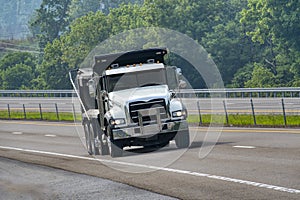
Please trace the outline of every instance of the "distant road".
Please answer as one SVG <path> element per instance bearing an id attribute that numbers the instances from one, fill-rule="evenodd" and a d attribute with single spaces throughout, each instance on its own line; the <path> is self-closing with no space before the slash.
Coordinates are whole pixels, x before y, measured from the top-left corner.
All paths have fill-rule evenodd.
<path id="1" fill-rule="evenodd" d="M 97 156 L 96 159 L 88 156 L 83 145 L 83 136 L 80 132 L 81 126 L 76 126 L 71 123 L 54 123 L 19 121 L 0 121 L 0 156 L 30 162 L 104 178 L 128 184 L 155 192 L 183 199 L 299 199 L 300 195 L 300 129 L 258 129 L 224 128 L 215 146 L 211 136 L 215 133 L 208 131 L 208 141 L 204 142 L 208 129 L 203 127 L 191 127 L 191 136 L 195 139 L 188 150 L 168 165 L 160 167 L 160 163 L 168 159 L 172 159 L 172 155 L 182 151 L 175 148 L 173 141 L 170 146 L 157 151 L 140 154 L 141 149 L 133 149 L 127 152 L 124 157 L 113 159 L 108 156 Z M 205 148 L 213 147 L 212 151 L 202 159 L 198 157 L 200 148 L 203 143 Z M 150 171 L 144 173 L 140 170 Z"/>
<path id="2" fill-rule="evenodd" d="M 57 104 L 60 113 L 61 112 L 73 112 L 73 103 L 75 107 L 75 110 L 80 111 L 79 103 L 77 99 L 75 98 L 68 97 L 60 98 L 41 98 L 43 97 L 37 98 L 26 98 L 4 97 L 0 97 L 0 110 L 7 110 L 7 104 L 10 104 L 10 108 L 13 110 L 14 109 L 18 110 L 23 109 L 23 104 L 25 105 L 27 110 L 30 111 L 39 111 L 39 104 L 41 104 L 41 106 L 44 112 L 55 112 L 55 104 Z"/>

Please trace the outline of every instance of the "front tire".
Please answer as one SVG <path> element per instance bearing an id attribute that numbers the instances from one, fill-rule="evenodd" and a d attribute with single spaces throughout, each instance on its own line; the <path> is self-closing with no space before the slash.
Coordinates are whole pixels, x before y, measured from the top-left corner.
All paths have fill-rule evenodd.
<path id="1" fill-rule="evenodd" d="M 112 139 L 111 141 L 112 135 L 111 129 L 108 125 L 106 129 L 107 136 L 106 137 L 108 138 L 106 138 L 108 149 L 110 156 L 114 158 L 115 157 L 122 157 L 123 155 L 123 147 L 120 147 L 113 143 Z"/>
<path id="2" fill-rule="evenodd" d="M 178 149 L 179 148 L 185 148 L 189 147 L 190 139 L 189 135 L 189 131 L 187 130 L 183 131 L 178 131 L 175 137 L 175 143 Z"/>

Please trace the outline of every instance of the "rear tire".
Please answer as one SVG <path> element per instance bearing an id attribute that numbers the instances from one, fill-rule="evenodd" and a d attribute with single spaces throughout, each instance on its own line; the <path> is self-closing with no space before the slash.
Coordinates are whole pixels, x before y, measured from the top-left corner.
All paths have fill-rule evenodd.
<path id="1" fill-rule="evenodd" d="M 89 125 L 88 121 L 84 121 L 83 124 L 84 131 L 85 135 L 86 145 L 87 153 L 88 151 L 89 155 L 92 155 L 91 146 L 90 133 L 89 129 Z"/>
<path id="2" fill-rule="evenodd" d="M 110 153 L 109 154 L 108 140 L 107 136 L 104 134 L 103 133 L 102 140 L 102 144 L 100 150 L 101 148 L 101 155 L 109 155 Z"/>
<path id="3" fill-rule="evenodd" d="M 89 140 L 90 138 L 91 149 L 90 147 L 91 154 L 89 155 L 99 155 L 100 153 L 99 154 L 99 149 L 96 145 L 96 140 L 95 140 L 97 137 L 97 131 L 96 133 L 94 127 L 92 123 L 90 123 L 89 128 L 90 132 L 89 130 L 90 135 Z"/>

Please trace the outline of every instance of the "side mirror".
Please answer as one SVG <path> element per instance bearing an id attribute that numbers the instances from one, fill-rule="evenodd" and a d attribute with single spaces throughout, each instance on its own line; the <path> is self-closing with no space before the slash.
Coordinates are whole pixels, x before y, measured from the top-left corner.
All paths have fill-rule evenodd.
<path id="1" fill-rule="evenodd" d="M 88 85 L 89 93 L 91 97 L 95 97 L 96 95 L 96 88 L 95 81 L 92 79 L 88 81 Z"/>
<path id="2" fill-rule="evenodd" d="M 101 97 L 104 102 L 108 102 L 108 95 L 107 91 L 103 90 L 101 92 Z"/>
<path id="3" fill-rule="evenodd" d="M 171 96 L 171 98 L 175 98 L 176 96 L 176 94 L 174 90 L 170 90 Z"/>
<path id="4" fill-rule="evenodd" d="M 176 72 L 179 77 L 182 76 L 182 72 L 181 68 L 176 68 Z"/>
<path id="5" fill-rule="evenodd" d="M 185 81 L 181 80 L 179 82 L 179 88 L 181 88 L 182 89 L 187 87 L 187 83 Z"/>

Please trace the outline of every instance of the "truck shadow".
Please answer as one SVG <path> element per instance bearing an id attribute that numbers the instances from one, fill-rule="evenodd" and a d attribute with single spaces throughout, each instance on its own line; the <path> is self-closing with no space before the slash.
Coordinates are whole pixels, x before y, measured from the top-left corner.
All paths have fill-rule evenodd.
<path id="1" fill-rule="evenodd" d="M 205 142 L 205 143 L 202 141 L 195 141 L 197 142 L 192 142 L 192 143 L 189 148 L 190 149 L 205 147 L 209 146 L 220 145 L 231 144 L 235 142 L 216 142 L 218 143 L 212 142 Z"/>
<path id="2" fill-rule="evenodd" d="M 125 150 L 124 149 L 123 157 L 130 156 L 137 156 L 141 154 L 154 153 L 158 153 L 170 151 L 185 151 L 189 149 L 193 149 L 198 148 L 211 146 L 218 145 L 222 145 L 231 144 L 234 142 L 216 142 L 218 143 L 211 142 L 195 141 L 197 142 L 192 142 L 188 148 L 180 149 L 177 148 L 175 144 L 172 143 L 168 145 L 164 146 L 159 146 L 143 147 Z"/>

